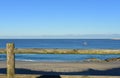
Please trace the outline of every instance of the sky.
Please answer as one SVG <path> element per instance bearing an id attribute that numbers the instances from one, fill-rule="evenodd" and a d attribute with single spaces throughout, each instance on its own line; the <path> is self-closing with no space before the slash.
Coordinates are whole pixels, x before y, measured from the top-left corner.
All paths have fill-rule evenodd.
<path id="1" fill-rule="evenodd" d="M 9 36 L 48 36 L 52 35 L 56 36 L 63 35 L 75 35 L 94 34 L 120 34 L 120 0 L 0 0 L 0 36 L 2 37 Z"/>

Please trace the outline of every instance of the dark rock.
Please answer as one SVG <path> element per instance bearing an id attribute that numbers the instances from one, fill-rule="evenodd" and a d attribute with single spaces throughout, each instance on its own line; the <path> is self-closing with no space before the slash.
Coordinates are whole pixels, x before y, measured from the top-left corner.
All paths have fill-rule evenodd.
<path id="1" fill-rule="evenodd" d="M 95 58 L 92 58 L 84 60 L 84 62 L 102 62 L 103 60 Z"/>
<path id="2" fill-rule="evenodd" d="M 111 62 L 116 61 L 120 61 L 120 57 L 118 58 L 110 58 L 104 60 L 107 62 Z"/>

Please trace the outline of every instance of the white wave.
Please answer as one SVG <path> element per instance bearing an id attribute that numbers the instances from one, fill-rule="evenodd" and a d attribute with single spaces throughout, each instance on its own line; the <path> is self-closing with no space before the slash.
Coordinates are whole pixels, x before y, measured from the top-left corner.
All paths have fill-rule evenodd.
<path id="1" fill-rule="evenodd" d="M 37 60 L 33 60 L 23 59 L 16 59 L 16 61 L 28 61 L 33 62 Z"/>

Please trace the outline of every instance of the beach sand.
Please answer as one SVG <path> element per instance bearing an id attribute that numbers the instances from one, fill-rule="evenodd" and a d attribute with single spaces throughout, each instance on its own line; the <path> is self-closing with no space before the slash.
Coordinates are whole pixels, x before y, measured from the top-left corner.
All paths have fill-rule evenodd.
<path id="1" fill-rule="evenodd" d="M 38 74 L 54 75 L 59 75 L 57 74 L 64 75 L 100 75 L 115 76 L 120 76 L 120 62 L 28 62 L 16 61 L 15 66 L 16 70 L 16 74 L 36 74 L 40 75 Z M 6 72 L 5 73 L 6 67 L 6 62 L 4 61 L 0 61 L 0 74 L 5 74 Z"/>

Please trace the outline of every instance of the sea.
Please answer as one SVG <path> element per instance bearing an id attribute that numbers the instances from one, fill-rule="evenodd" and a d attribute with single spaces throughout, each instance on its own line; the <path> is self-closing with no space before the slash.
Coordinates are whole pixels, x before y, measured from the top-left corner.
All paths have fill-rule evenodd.
<path id="1" fill-rule="evenodd" d="M 0 48 L 6 48 L 6 43 L 13 43 L 15 44 L 15 48 L 53 48 L 58 49 L 56 48 L 61 49 L 108 49 L 117 50 L 115 49 L 119 50 L 120 48 L 120 40 L 118 39 L 0 39 Z M 45 62 L 43 61 L 52 62 L 77 62 L 85 60 L 91 58 L 95 58 L 103 60 L 105 59 L 112 58 L 116 58 L 120 57 L 120 54 L 105 54 L 101 55 L 97 54 L 91 55 L 93 54 L 81 54 L 83 55 L 79 54 L 16 54 L 15 56 L 17 61 L 41 61 Z M 0 54 L 0 60 L 4 60 L 5 62 L 6 58 L 6 54 Z"/>
<path id="2" fill-rule="evenodd" d="M 120 40 L 114 39 L 0 39 L 0 48 L 4 48 L 6 47 L 6 43 L 13 43 L 15 44 L 15 48 L 54 48 L 69 49 L 120 49 Z"/>

